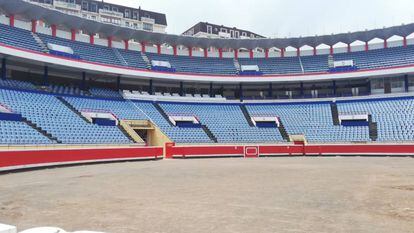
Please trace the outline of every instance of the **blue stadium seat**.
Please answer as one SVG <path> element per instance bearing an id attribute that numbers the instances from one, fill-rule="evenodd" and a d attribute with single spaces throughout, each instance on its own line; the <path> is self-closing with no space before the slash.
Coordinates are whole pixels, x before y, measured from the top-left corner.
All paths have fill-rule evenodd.
<path id="1" fill-rule="evenodd" d="M 247 105 L 249 112 L 254 115 L 271 114 L 280 117 L 289 135 L 302 134 L 306 136 L 307 140 L 311 142 L 363 142 L 370 141 L 369 134 L 369 127 L 353 127 L 335 126 L 333 122 L 331 110 L 329 103 L 310 103 L 308 104 L 289 104 Z"/>
<path id="2" fill-rule="evenodd" d="M 191 57 L 187 56 L 177 56 L 161 54 L 147 53 L 148 58 L 151 60 L 164 61 L 168 61 L 176 72 L 189 73 L 206 74 L 229 75 L 236 75 L 237 71 L 235 67 L 233 59 L 227 58 L 220 59 L 218 58 Z"/>
<path id="3" fill-rule="evenodd" d="M 5 104 L 15 111 L 55 137 L 59 140 L 66 144 L 127 144 L 132 142 L 116 127 L 109 127 L 94 125 L 85 121 L 73 112 L 55 97 L 55 96 L 47 94 L 41 94 L 30 92 L 8 90 L 0 89 L 0 103 Z"/>
<path id="4" fill-rule="evenodd" d="M 337 103 L 339 112 L 351 113 L 360 112 L 370 114 L 372 117 L 373 122 L 377 122 L 378 126 L 378 141 L 387 142 L 412 141 L 414 140 L 414 117 L 413 113 L 414 105 L 414 98 L 404 98 L 402 99 L 380 100 L 372 100 L 353 102 L 341 102 Z"/>

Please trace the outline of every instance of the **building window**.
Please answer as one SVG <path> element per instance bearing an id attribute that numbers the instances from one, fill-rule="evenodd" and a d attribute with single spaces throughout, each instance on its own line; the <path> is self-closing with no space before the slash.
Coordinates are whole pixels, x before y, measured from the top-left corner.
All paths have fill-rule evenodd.
<path id="1" fill-rule="evenodd" d="M 143 23 L 143 30 L 148 31 L 153 31 L 153 25 L 148 23 Z"/>
<path id="2" fill-rule="evenodd" d="M 382 79 L 374 79 L 372 80 L 371 81 L 371 85 L 372 89 L 384 89 L 384 80 Z"/>
<path id="3" fill-rule="evenodd" d="M 114 19 L 112 20 L 113 24 L 120 25 L 121 25 L 121 20 L 119 19 Z"/>
<path id="4" fill-rule="evenodd" d="M 139 16 L 138 13 L 138 11 L 133 11 L 133 19 L 137 20 Z"/>
<path id="5" fill-rule="evenodd" d="M 247 37 L 247 33 L 246 32 L 242 32 L 242 35 L 243 37 Z"/>
<path id="6" fill-rule="evenodd" d="M 125 13 L 124 17 L 126 18 L 130 18 L 130 10 L 129 9 L 125 9 Z"/>
<path id="7" fill-rule="evenodd" d="M 90 10 L 92 12 L 98 12 L 98 8 L 96 3 L 91 3 Z"/>
<path id="8" fill-rule="evenodd" d="M 118 12 L 118 8 L 116 7 L 112 7 L 112 11 L 117 12 Z"/>
<path id="9" fill-rule="evenodd" d="M 104 7 L 104 11 L 105 10 L 109 11 L 110 9 L 109 5 L 105 5 Z"/>
<path id="10" fill-rule="evenodd" d="M 207 32 L 208 34 L 212 34 L 212 30 L 213 32 L 212 27 L 211 25 L 207 25 Z"/>
<path id="11" fill-rule="evenodd" d="M 227 33 L 227 29 L 223 28 L 222 27 L 220 31 L 224 33 Z"/>
<path id="12" fill-rule="evenodd" d="M 235 38 L 239 38 L 240 36 L 240 32 L 239 31 L 235 31 Z"/>
<path id="13" fill-rule="evenodd" d="M 194 29 L 195 28 L 190 29 L 186 34 L 186 35 L 193 36 L 195 34 Z"/>
<path id="14" fill-rule="evenodd" d="M 234 31 L 232 30 L 230 30 L 230 37 L 233 38 L 234 38 Z"/>
<path id="15" fill-rule="evenodd" d="M 87 11 L 88 11 L 88 2 L 84 1 L 82 1 L 82 10 Z"/>

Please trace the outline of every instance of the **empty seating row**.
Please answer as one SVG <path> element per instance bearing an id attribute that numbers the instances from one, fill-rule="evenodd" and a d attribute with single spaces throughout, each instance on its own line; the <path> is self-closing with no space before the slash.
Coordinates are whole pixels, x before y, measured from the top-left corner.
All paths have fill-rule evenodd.
<path id="1" fill-rule="evenodd" d="M 241 142 L 250 143 L 283 141 L 283 138 L 277 128 L 262 128 L 250 127 L 239 106 L 240 105 L 222 104 L 182 104 L 164 103 L 160 105 L 168 114 L 186 114 L 195 116 L 200 120 L 202 124 L 206 125 L 215 136 L 219 142 L 224 143 Z"/>
<path id="2" fill-rule="evenodd" d="M 341 112 L 365 112 L 371 115 L 373 122 L 377 122 L 378 132 L 378 141 L 388 142 L 397 141 L 414 141 L 414 98 L 404 98 L 402 99 L 398 99 L 370 101 L 348 102 L 338 103 L 338 110 Z"/>
<path id="3" fill-rule="evenodd" d="M 151 60 L 164 61 L 168 61 L 177 72 L 188 73 L 208 74 L 229 75 L 236 75 L 237 71 L 233 59 L 227 58 L 219 59 L 221 58 L 210 58 L 198 57 L 180 56 L 176 56 L 161 54 L 147 53 L 148 58 Z"/>
<path id="4" fill-rule="evenodd" d="M 43 135 L 39 132 L 32 128 L 24 122 L 6 121 L 0 121 L 0 144 L 10 144 L 14 145 L 27 144 L 50 144 L 55 143 Z"/>
<path id="5" fill-rule="evenodd" d="M 32 122 L 55 137 L 63 143 L 68 144 L 126 144 L 131 142 L 117 127 L 104 126 L 100 126 L 86 122 L 75 113 L 72 111 L 53 95 L 33 93 L 32 92 L 16 91 L 0 89 L 0 102 L 6 105 Z"/>
<path id="6" fill-rule="evenodd" d="M 254 115 L 271 114 L 280 117 L 289 135 L 305 135 L 308 141 L 313 142 L 349 142 L 370 141 L 369 134 L 369 127 L 353 127 L 335 126 L 333 122 L 331 110 L 329 103 L 319 103 L 313 104 L 289 104 L 247 105 L 249 112 Z"/>
<path id="7" fill-rule="evenodd" d="M 44 44 L 50 43 L 69 47 L 73 49 L 74 53 L 82 59 L 88 61 L 112 65 L 143 69 L 149 69 L 149 64 L 144 59 L 139 51 L 125 50 L 71 40 L 38 33 L 37 34 Z M 256 58 L 252 59 L 242 58 L 237 59 L 241 65 L 257 65 L 262 73 L 267 75 L 308 73 L 319 72 L 327 72 L 329 69 L 328 63 L 329 55 L 318 55 L 316 56 L 286 57 L 264 58 Z M 414 64 L 414 46 L 411 45 L 406 47 L 397 47 L 347 53 L 339 53 L 333 55 L 333 60 L 337 61 L 348 60 L 352 60 L 358 69 L 374 69 L 408 65 Z M 147 53 L 146 54 L 150 61 L 168 61 L 177 72 L 202 74 L 233 75 L 237 75 L 237 69 L 232 58 L 223 58 L 211 57 L 207 58 L 201 57 L 177 56 L 163 54 Z M 0 43 L 21 48 L 42 52 L 41 46 L 36 41 L 30 31 L 2 24 L 0 24 Z"/>
<path id="8" fill-rule="evenodd" d="M 0 24 L 0 43 L 25 49 L 32 50 L 39 52 L 41 52 L 41 48 L 37 43 L 32 35 L 30 31 L 2 24 Z"/>
<path id="9" fill-rule="evenodd" d="M 219 143 L 252 143 L 285 142 L 278 128 L 260 128 L 250 126 L 239 104 L 223 103 L 185 103 L 163 102 L 157 103 L 146 101 L 136 101 L 109 99 L 96 99 L 89 97 L 63 97 L 64 101 L 51 94 L 4 89 L 0 89 L 0 103 L 15 112 L 20 114 L 36 126 L 66 144 L 126 144 L 131 142 L 121 131 L 117 126 L 100 126 L 87 122 L 77 114 L 84 111 L 103 111 L 111 113 L 119 120 L 149 120 L 156 124 L 164 133 L 177 143 L 212 143 L 213 141 L 203 128 L 190 128 L 173 126 L 165 116 L 180 115 L 194 116 L 211 131 Z M 311 142 L 317 143 L 362 142 L 371 141 L 369 126 L 346 126 L 334 125 L 330 102 L 313 103 L 266 103 L 245 104 L 250 116 L 270 115 L 279 117 L 289 135 L 302 134 Z M 399 98 L 362 100 L 356 101 L 337 100 L 338 112 L 343 113 L 364 112 L 369 114 L 378 127 L 378 141 L 385 142 L 414 141 L 414 97 L 401 97 Z M 0 144 L 48 144 L 55 143 L 24 122 L 0 121 Z M 67 102 L 76 109 L 74 110 L 67 106 Z"/>

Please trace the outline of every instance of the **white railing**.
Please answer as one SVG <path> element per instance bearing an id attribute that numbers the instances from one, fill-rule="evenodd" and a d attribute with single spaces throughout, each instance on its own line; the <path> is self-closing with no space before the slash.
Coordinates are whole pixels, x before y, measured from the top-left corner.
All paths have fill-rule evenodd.
<path id="1" fill-rule="evenodd" d="M 123 16 L 123 13 L 118 12 L 104 9 L 99 9 L 99 13 L 103 15 L 105 15 L 119 18 L 123 18 L 124 14 Z"/>
<path id="2" fill-rule="evenodd" d="M 54 0 L 53 3 L 54 6 L 56 7 L 69 9 L 79 11 L 81 10 L 81 6 L 74 3 L 70 3 L 62 1 L 56 0 Z"/>

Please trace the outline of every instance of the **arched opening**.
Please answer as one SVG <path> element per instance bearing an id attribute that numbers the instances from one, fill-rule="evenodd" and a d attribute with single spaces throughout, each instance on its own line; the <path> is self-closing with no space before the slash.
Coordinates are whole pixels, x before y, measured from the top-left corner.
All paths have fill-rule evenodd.
<path id="1" fill-rule="evenodd" d="M 368 42 L 368 46 L 369 50 L 378 49 L 384 49 L 382 48 L 386 47 L 383 39 L 378 38 L 374 38 L 369 41 Z"/>
<path id="2" fill-rule="evenodd" d="M 269 56 L 270 58 L 275 57 L 281 57 L 281 49 L 280 49 L 276 47 L 272 47 L 270 48 L 269 49 Z"/>
<path id="3" fill-rule="evenodd" d="M 317 55 L 325 55 L 330 54 L 330 46 L 326 44 L 321 44 L 317 46 L 316 47 L 317 51 Z"/>
<path id="4" fill-rule="evenodd" d="M 401 36 L 396 35 L 389 37 L 387 40 L 387 44 L 389 48 L 403 46 L 404 42 L 404 38 Z"/>
<path id="5" fill-rule="evenodd" d="M 337 53 L 345 53 L 349 50 L 346 49 L 348 49 L 348 45 L 346 43 L 342 42 L 339 42 L 333 45 L 333 50 L 334 54 Z"/>
<path id="6" fill-rule="evenodd" d="M 314 55 L 314 51 L 313 47 L 308 45 L 305 45 L 301 47 L 300 46 L 301 56 L 312 56 Z"/>
<path id="7" fill-rule="evenodd" d="M 297 56 L 297 48 L 296 48 L 292 46 L 289 46 L 285 48 L 284 56 L 287 57 L 292 57 Z"/>
<path id="8" fill-rule="evenodd" d="M 360 40 L 357 40 L 355 41 L 350 44 L 351 46 L 351 51 L 354 52 L 361 51 L 365 51 L 365 42 L 364 42 Z"/>
<path id="9" fill-rule="evenodd" d="M 243 48 L 239 48 L 238 57 L 241 58 L 250 58 L 250 54 L 249 49 L 242 47 Z"/>
<path id="10" fill-rule="evenodd" d="M 414 45 L 414 32 L 412 33 L 406 37 L 407 45 Z"/>

